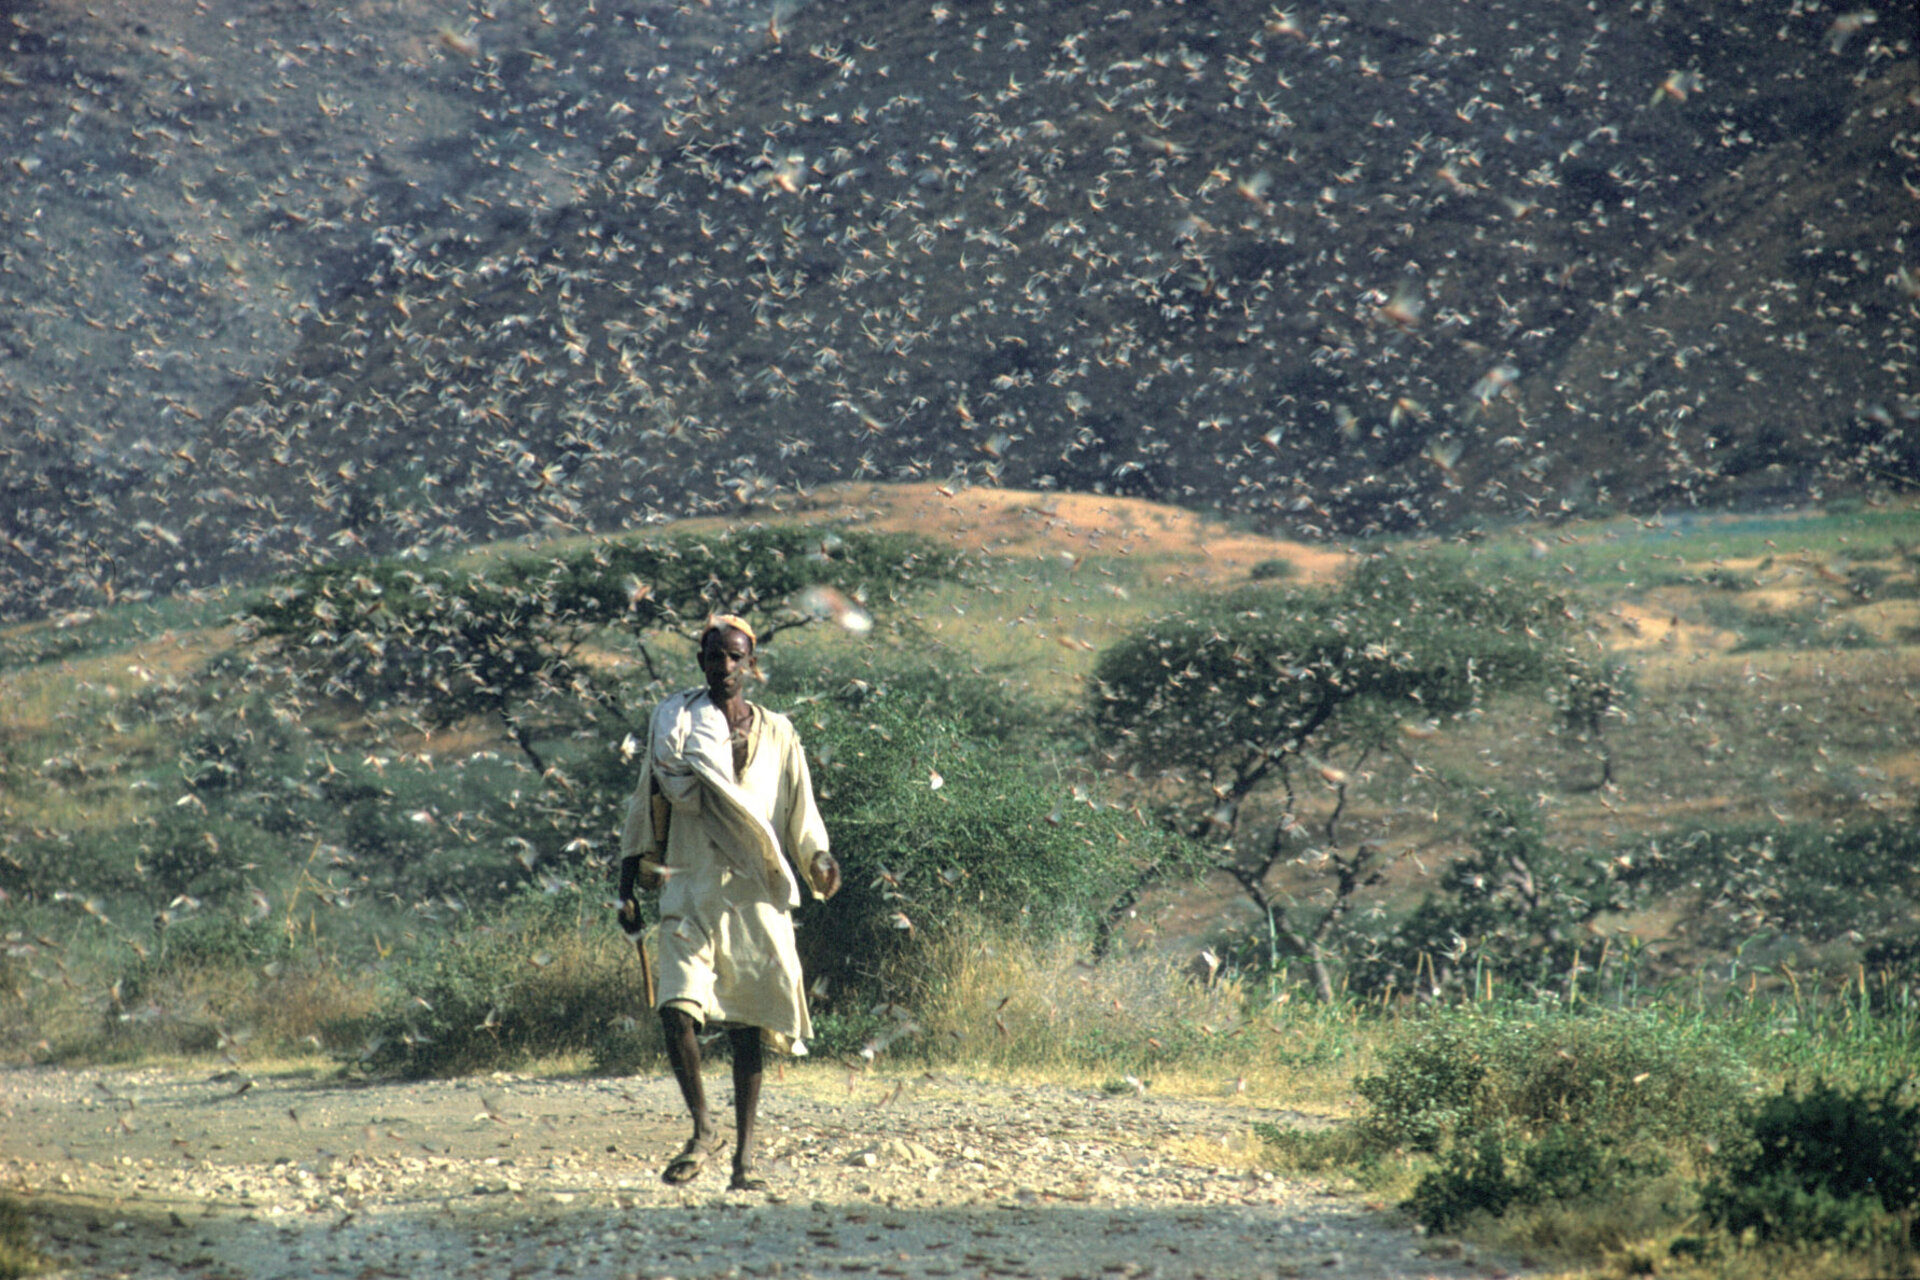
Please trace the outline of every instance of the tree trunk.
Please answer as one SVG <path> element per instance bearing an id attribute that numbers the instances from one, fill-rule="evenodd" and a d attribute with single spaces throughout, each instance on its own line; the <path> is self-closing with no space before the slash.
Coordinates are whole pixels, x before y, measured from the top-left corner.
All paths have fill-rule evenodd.
<path id="1" fill-rule="evenodd" d="M 544 762 L 536 749 L 530 736 L 520 721 L 502 705 L 498 710 L 501 721 L 516 745 L 527 759 L 537 774 L 544 777 L 547 771 Z"/>

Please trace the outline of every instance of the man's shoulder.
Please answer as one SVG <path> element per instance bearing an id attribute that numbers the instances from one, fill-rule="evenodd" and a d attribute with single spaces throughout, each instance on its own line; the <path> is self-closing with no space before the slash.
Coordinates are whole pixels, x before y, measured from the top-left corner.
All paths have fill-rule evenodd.
<path id="1" fill-rule="evenodd" d="M 768 730 L 790 736 L 795 736 L 795 731 L 789 716 L 756 702 L 755 707 L 765 719 L 765 725 Z"/>
<path id="2" fill-rule="evenodd" d="M 704 688 L 695 687 L 679 691 L 663 698 L 653 707 L 653 714 L 658 715 L 661 711 L 683 707 L 705 695 Z"/>

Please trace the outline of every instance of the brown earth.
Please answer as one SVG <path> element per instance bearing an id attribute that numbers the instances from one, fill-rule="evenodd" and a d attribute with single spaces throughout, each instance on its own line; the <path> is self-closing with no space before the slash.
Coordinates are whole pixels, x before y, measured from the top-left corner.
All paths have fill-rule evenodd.
<path id="1" fill-rule="evenodd" d="M 1316 583 L 1333 578 L 1349 558 L 1342 549 L 1238 531 L 1193 511 L 1161 503 L 1119 496 L 992 487 L 958 487 L 929 483 L 834 485 L 811 490 L 805 502 L 770 509 L 779 520 L 848 522 L 883 532 L 913 532 L 994 556 L 1047 559 L 1085 554 L 1120 554 L 1167 567 L 1179 579 L 1202 587 L 1245 581 L 1254 565 L 1280 558 L 1293 564 L 1292 578 Z M 737 527 L 737 519 L 703 518 L 674 522 L 675 531 Z"/>
<path id="2" fill-rule="evenodd" d="M 813 1063 L 770 1082 L 763 1112 L 765 1194 L 725 1193 L 723 1167 L 680 1189 L 663 1185 L 656 1174 L 685 1131 L 677 1097 L 668 1078 L 588 1079 L 495 1075 L 483 1080 L 371 1084 L 318 1080 L 311 1071 L 214 1072 L 205 1066 L 120 1070 L 17 1069 L 6 1073 L 0 1191 L 23 1202 L 59 1277 L 501 1277 L 616 1276 L 1163 1277 L 1439 1277 L 1506 1272 L 1451 1243 L 1430 1243 L 1384 1209 L 1315 1179 L 1279 1178 L 1259 1166 L 1253 1123 L 1318 1123 L 1311 1118 L 1220 1099 L 984 1083 L 947 1076 L 848 1075 Z"/>

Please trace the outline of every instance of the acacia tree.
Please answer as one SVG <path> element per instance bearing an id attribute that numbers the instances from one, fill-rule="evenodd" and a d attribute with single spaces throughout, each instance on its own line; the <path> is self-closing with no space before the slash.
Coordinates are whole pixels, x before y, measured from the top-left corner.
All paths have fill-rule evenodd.
<path id="1" fill-rule="evenodd" d="M 825 611 L 803 599 L 809 590 L 881 604 L 920 584 L 956 575 L 958 562 L 915 535 L 835 532 L 785 526 L 651 540 L 606 540 L 541 556 L 421 566 L 395 559 L 315 567 L 274 585 L 245 619 L 265 648 L 285 657 L 287 672 L 322 692 L 409 712 L 440 728 L 480 715 L 498 720 L 535 772 L 546 775 L 550 767 L 536 742 L 535 717 L 558 711 L 566 729 L 612 714 L 617 731 L 625 731 L 617 671 L 584 660 L 586 649 L 615 629 L 629 636 L 650 679 L 659 673 L 644 634 L 666 630 L 691 637 L 714 612 L 740 614 L 754 623 L 763 643 L 780 632 L 817 621 Z"/>
<path id="2" fill-rule="evenodd" d="M 1587 929 L 1605 913 L 1630 908 L 1640 875 L 1626 862 L 1558 848 L 1551 840 L 1538 799 L 1494 787 L 1476 790 L 1467 852 L 1446 868 L 1437 885 L 1410 914 L 1372 942 L 1357 978 L 1363 989 L 1391 988 L 1406 967 L 1415 970 L 1414 985 L 1432 997 L 1481 973 L 1520 983 L 1534 992 L 1577 993 L 1580 973 L 1597 971 L 1606 951 Z"/>
<path id="3" fill-rule="evenodd" d="M 655 698 L 663 670 L 650 650 L 663 635 L 693 638 L 715 611 L 744 615 L 765 641 L 858 602 L 879 613 L 921 584 L 958 576 L 958 558 L 917 536 L 750 526 L 718 534 L 599 540 L 532 555 L 473 556 L 431 564 L 389 559 L 308 570 L 270 587 L 247 619 L 257 636 L 248 653 L 277 718 L 298 718 L 319 706 L 365 718 L 364 731 L 425 763 L 405 771 L 420 821 L 387 804 L 354 811 L 369 830 L 351 843 L 377 863 L 402 855 L 425 862 L 432 848 L 465 890 L 489 896 L 522 877 L 544 885 L 539 849 L 562 853 L 548 865 L 608 864 L 593 855 L 619 827 L 633 782 L 632 756 L 647 733 L 641 708 Z M 422 732 L 485 718 L 500 724 L 540 783 L 529 795 L 510 783 L 465 816 L 461 831 L 443 831 L 434 813 L 431 759 L 409 751 Z M 338 805 L 348 806 L 349 773 L 328 763 L 318 788 Z M 485 849 L 472 843 L 486 829 Z"/>
<path id="4" fill-rule="evenodd" d="M 1106 746 L 1132 768 L 1154 771 L 1173 786 L 1172 822 L 1218 849 L 1218 867 L 1234 877 L 1266 919 L 1271 958 L 1288 953 L 1309 963 L 1322 998 L 1334 995 L 1327 949 L 1360 891 L 1381 881 L 1384 852 L 1371 842 L 1343 850 L 1339 829 L 1353 779 L 1373 758 L 1498 694 L 1565 689 L 1570 671 L 1585 666 L 1565 600 L 1533 586 L 1477 581 L 1446 559 L 1378 555 L 1358 561 L 1333 589 L 1252 591 L 1152 622 L 1103 652 L 1096 666 L 1092 717 Z M 1319 825 L 1319 859 L 1334 883 L 1324 904 L 1311 911 L 1281 901 L 1266 885 L 1270 873 L 1307 834 L 1300 819 L 1300 784 L 1314 780 L 1333 788 L 1335 805 Z M 1261 831 L 1247 829 L 1254 800 L 1274 816 Z"/>

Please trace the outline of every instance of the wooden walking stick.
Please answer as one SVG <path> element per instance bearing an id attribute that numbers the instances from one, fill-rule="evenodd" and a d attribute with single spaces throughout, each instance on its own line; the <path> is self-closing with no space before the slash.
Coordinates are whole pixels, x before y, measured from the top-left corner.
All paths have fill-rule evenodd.
<path id="1" fill-rule="evenodd" d="M 657 998 L 655 980 L 640 921 L 638 904 L 632 895 L 636 882 L 646 889 L 656 889 L 665 883 L 667 869 L 659 862 L 629 854 L 623 863 L 622 874 L 620 916 L 623 929 L 634 941 L 641 966 L 648 1009 L 655 1009 Z M 650 779 L 649 811 L 655 852 L 660 858 L 665 859 L 671 814 L 671 804 Z"/>
<path id="2" fill-rule="evenodd" d="M 656 852 L 662 863 L 666 860 L 671 816 L 671 804 L 661 792 L 657 782 L 649 776 L 649 811 Z M 656 1008 L 656 991 L 654 977 L 643 934 L 639 934 L 635 940 L 642 969 L 648 1009 Z M 656 875 L 660 883 L 664 883 L 663 866 Z"/>
<path id="3" fill-rule="evenodd" d="M 656 1002 L 656 992 L 654 976 L 643 932 L 636 930 L 632 934 L 641 967 L 646 998 L 648 1009 L 654 1009 Z M 637 922 L 638 913 L 636 904 L 630 903 L 622 908 L 622 915 Z M 634 908 L 629 912 L 629 906 Z"/>

